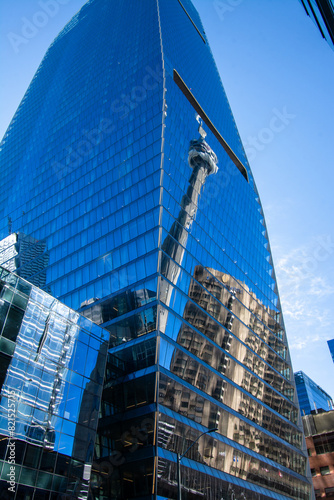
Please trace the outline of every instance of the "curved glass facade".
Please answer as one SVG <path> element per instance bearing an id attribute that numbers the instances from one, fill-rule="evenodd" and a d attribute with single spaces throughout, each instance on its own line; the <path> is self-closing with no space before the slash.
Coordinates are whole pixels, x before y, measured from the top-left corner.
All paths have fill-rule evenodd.
<path id="1" fill-rule="evenodd" d="M 216 428 L 217 432 L 202 436 L 182 460 L 182 496 L 190 500 L 311 498 L 311 481 L 307 477 L 307 459 L 288 347 L 262 208 L 253 177 L 201 21 L 190 0 L 151 0 L 139 1 L 90 0 L 61 32 L 47 52 L 2 141 L 0 156 L 2 167 L 1 233 L 0 258 L 2 264 L 108 331 L 108 351 L 95 446 L 87 487 L 75 498 L 108 499 L 175 499 L 177 495 L 176 459 L 206 430 Z M 55 498 L 56 488 L 45 486 L 42 498 Z M 32 484 L 29 493 L 37 499 L 41 493 Z M 26 435 L 17 435 L 19 442 L 27 442 Z M 83 353 L 90 361 L 90 348 Z"/>

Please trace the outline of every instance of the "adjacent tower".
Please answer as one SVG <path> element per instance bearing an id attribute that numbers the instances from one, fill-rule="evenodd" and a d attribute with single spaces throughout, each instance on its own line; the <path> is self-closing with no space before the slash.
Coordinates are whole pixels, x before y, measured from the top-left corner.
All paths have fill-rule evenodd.
<path id="1" fill-rule="evenodd" d="M 334 51 L 334 4 L 333 0 L 300 0 L 305 10 L 307 15 L 311 18 L 323 37 Z"/>
<path id="2" fill-rule="evenodd" d="M 44 498 L 57 498 L 61 484 L 69 498 L 116 499 L 175 499 L 177 494 L 176 458 L 209 429 L 216 428 L 216 432 L 203 435 L 182 461 L 181 477 L 183 498 L 198 500 L 291 498 L 309 500 L 311 490 L 296 392 L 263 212 L 253 178 L 200 18 L 190 0 L 89 0 L 51 44 L 1 144 L 1 211 L 2 264 L 109 331 L 108 355 L 89 488 L 67 489 L 66 476 L 47 485 Z M 38 475 L 23 484 L 33 499 L 38 485 Z"/>

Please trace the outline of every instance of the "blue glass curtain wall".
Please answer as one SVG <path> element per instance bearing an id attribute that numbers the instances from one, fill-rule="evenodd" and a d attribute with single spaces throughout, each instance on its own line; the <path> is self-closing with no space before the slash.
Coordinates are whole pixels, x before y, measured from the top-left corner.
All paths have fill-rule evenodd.
<path id="1" fill-rule="evenodd" d="M 48 499 L 66 483 L 65 468 L 76 470 L 86 463 L 85 496 L 93 500 L 176 499 L 176 454 L 182 452 L 201 432 L 217 426 L 216 434 L 204 436 L 183 463 L 183 499 L 196 500 L 291 498 L 306 500 L 311 496 L 311 484 L 306 477 L 307 460 L 290 357 L 262 207 L 247 158 L 200 19 L 190 0 L 89 0 L 71 20 L 49 48 L 1 143 L 0 262 L 75 311 L 78 322 L 62 385 L 56 396 L 60 413 L 48 442 L 57 447 L 55 460 L 42 446 L 40 430 L 28 431 L 20 422 L 20 478 L 17 494 L 45 495 Z M 31 309 L 28 297 L 7 287 L 0 309 L 2 378 L 14 363 L 21 378 L 24 404 L 33 407 L 40 395 L 41 407 L 36 408 L 37 423 L 49 405 L 40 381 L 49 375 L 48 369 L 36 368 L 35 383 L 25 392 L 23 379 L 45 347 L 43 340 L 28 363 L 20 347 L 20 327 L 27 317 L 42 339 L 46 322 L 39 305 Z M 76 431 L 81 408 L 96 413 L 100 399 L 98 428 Z M 82 334 L 94 323 L 103 327 L 99 334 L 108 335 L 108 353 L 94 344 L 100 335 Z M 50 347 L 50 363 L 63 344 L 67 334 L 64 330 Z M 95 442 L 94 453 L 79 441 L 83 438 Z M 51 314 L 48 329 L 57 325 Z"/>

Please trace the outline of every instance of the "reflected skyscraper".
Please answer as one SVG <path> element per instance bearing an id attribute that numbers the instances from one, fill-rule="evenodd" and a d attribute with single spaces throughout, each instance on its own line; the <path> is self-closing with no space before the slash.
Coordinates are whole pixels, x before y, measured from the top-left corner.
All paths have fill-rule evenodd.
<path id="1" fill-rule="evenodd" d="M 306 500 L 311 498 L 311 482 L 307 475 L 307 461 L 291 363 L 263 213 L 254 180 L 200 19 L 190 0 L 89 0 L 64 29 L 50 47 L 3 139 L 0 155 L 2 164 L 1 237 L 5 239 L 2 263 L 19 272 L 20 252 L 13 244 L 14 234 L 23 234 L 32 242 L 43 242 L 43 250 L 31 259 L 42 263 L 23 276 L 109 332 L 109 343 L 91 473 L 86 471 L 87 489 L 80 490 L 80 499 L 175 499 L 177 494 L 176 459 L 203 431 L 215 427 L 217 432 L 202 436 L 182 462 L 183 499 L 198 500 L 292 498 Z M 88 417 L 95 418 L 97 401 L 88 380 L 73 435 L 72 459 L 90 463 L 94 433 L 80 427 Z M 45 487 L 45 498 L 58 498 L 61 480 Z M 26 493 L 38 498 L 36 482 L 23 483 Z M 80 439 L 86 442 L 80 455 Z M 41 441 L 35 446 L 52 446 Z M 97 369 L 92 366 L 92 379 Z"/>

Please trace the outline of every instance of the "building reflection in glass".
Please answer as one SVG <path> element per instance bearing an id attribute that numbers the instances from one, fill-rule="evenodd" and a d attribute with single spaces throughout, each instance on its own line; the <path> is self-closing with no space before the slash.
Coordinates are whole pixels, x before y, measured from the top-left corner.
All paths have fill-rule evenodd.
<path id="1" fill-rule="evenodd" d="M 302 434 L 297 425 L 298 411 L 294 401 L 294 385 L 288 376 L 288 355 L 283 327 L 275 323 L 274 312 L 260 304 L 244 283 L 238 283 L 228 274 L 196 265 L 189 289 L 189 299 L 183 306 L 183 322 L 174 319 L 165 325 L 166 340 L 161 338 L 161 364 L 178 377 L 182 382 L 161 374 L 159 388 L 159 400 L 162 405 L 208 428 L 217 427 L 225 442 L 214 440 L 213 436 L 203 436 L 191 450 L 189 458 L 230 474 L 283 493 L 301 498 L 308 498 L 309 486 L 298 479 L 291 482 L 289 468 L 303 476 L 307 461 L 305 456 L 299 449 L 302 445 Z M 163 411 L 160 415 L 158 444 L 164 448 L 181 454 L 201 432 L 168 418 Z M 166 493 L 169 480 L 171 487 L 175 487 L 175 477 L 164 461 L 159 461 L 159 473 Z M 176 349 L 166 338 L 173 337 L 170 329 L 176 330 L 178 324 L 179 328 L 175 340 L 181 347 Z M 189 489 L 194 479 L 189 472 Z M 241 444 L 245 449 L 236 448 L 235 443 Z M 174 289 L 174 301 L 177 302 L 177 293 Z M 259 455 L 252 457 L 253 450 Z M 271 460 L 278 464 L 273 467 Z M 191 385 L 185 386 L 184 381 Z"/>
<path id="2" fill-rule="evenodd" d="M 43 481 L 50 485 L 50 490 L 70 493 L 78 498 L 87 498 L 89 483 L 107 352 L 108 333 L 53 298 L 7 270 L 0 268 L 0 304 L 1 330 L 0 345 L 2 366 L 0 403 L 1 461 L 4 471 L 10 466 L 7 462 L 9 450 L 7 444 L 14 438 L 19 452 L 17 458 L 17 471 L 21 471 L 21 476 L 30 478 L 26 485 L 35 486 L 31 479 L 35 476 L 36 485 L 40 487 L 35 470 L 45 471 Z M 15 428 L 13 434 L 9 433 L 8 419 L 15 404 Z M 29 459 L 34 454 L 35 460 Z"/>
<path id="3" fill-rule="evenodd" d="M 191 276 L 187 275 L 184 264 L 189 229 L 196 215 L 198 198 L 207 176 L 214 171 L 200 158 L 192 169 L 187 194 L 183 196 L 179 213 L 162 244 L 161 261 L 161 278 L 149 280 L 136 288 L 119 293 L 103 301 L 93 300 L 82 305 L 84 314 L 109 330 L 111 337 L 102 401 L 93 473 L 93 491 L 121 498 L 139 491 L 150 491 L 154 462 L 159 495 L 175 496 L 176 488 L 173 455 L 160 455 L 155 463 L 153 449 L 156 444 L 161 452 L 180 453 L 201 433 L 194 428 L 194 423 L 209 428 L 218 427 L 219 440 L 211 435 L 200 440 L 192 451 L 191 459 L 200 464 L 284 494 L 308 498 L 309 485 L 298 475 L 305 472 L 306 458 L 301 451 L 302 435 L 297 425 L 298 413 L 295 405 L 294 385 L 290 378 L 290 362 L 284 331 L 277 312 L 262 304 L 244 283 L 239 282 L 227 273 L 198 265 Z M 190 467 L 186 472 L 186 483 L 194 498 L 205 498 L 210 484 L 213 489 L 215 482 L 212 477 L 203 482 Z M 220 479 L 220 487 L 226 483 L 226 495 L 232 495 L 239 490 Z M 165 414 L 167 410 L 186 418 L 183 423 Z M 187 296 L 178 285 L 188 280 L 190 284 Z M 163 307 L 157 305 L 157 288 Z M 161 366 L 161 374 L 156 374 L 156 362 Z M 252 499 L 252 493 L 245 492 L 243 498 Z M 162 338 L 156 337 L 157 321 Z M 159 417 L 153 410 L 159 402 Z M 121 423 L 119 415 L 129 416 Z M 141 464 L 141 475 L 135 465 Z"/>
<path id="4" fill-rule="evenodd" d="M 45 240 L 39 241 L 23 233 L 19 232 L 17 233 L 12 233 L 4 239 L 0 241 L 0 265 L 3 267 L 27 280 L 32 284 L 49 292 L 49 287 L 46 289 L 46 280 L 47 282 L 46 270 L 49 264 L 49 254 Z"/>

